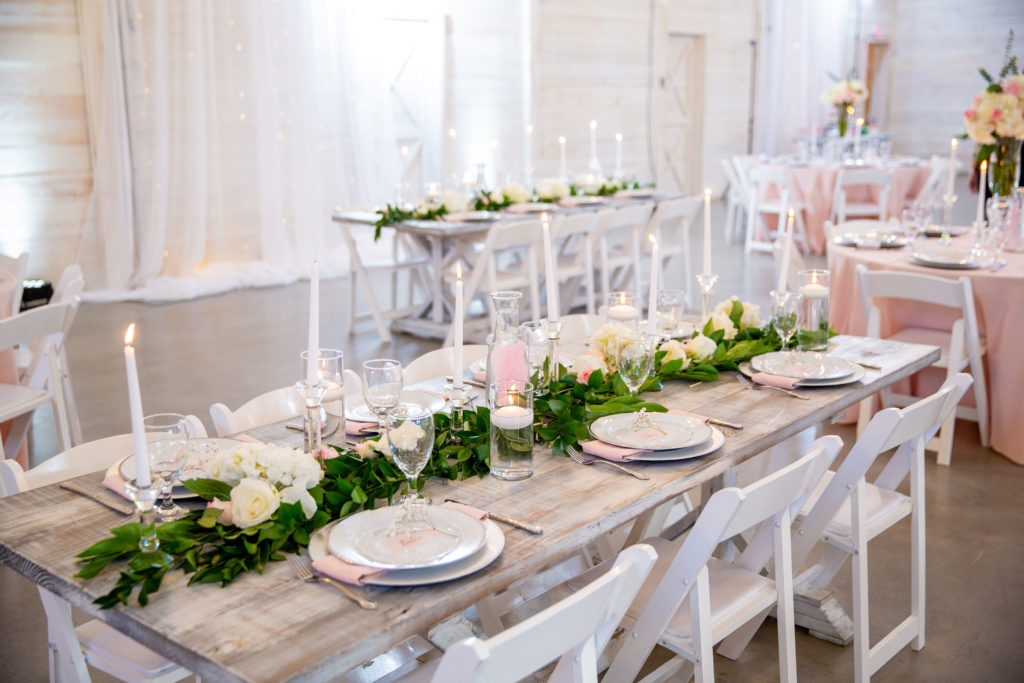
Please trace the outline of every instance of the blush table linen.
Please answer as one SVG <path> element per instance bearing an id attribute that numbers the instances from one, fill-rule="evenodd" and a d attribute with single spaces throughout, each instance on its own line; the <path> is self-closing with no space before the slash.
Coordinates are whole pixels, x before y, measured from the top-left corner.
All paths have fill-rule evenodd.
<path id="1" fill-rule="evenodd" d="M 1021 345 L 1024 331 L 1024 254 L 1004 253 L 1007 265 L 996 273 L 987 268 L 972 270 L 952 270 L 919 266 L 909 261 L 907 252 L 902 250 L 873 250 L 829 245 L 828 266 L 831 272 L 830 322 L 840 334 L 863 335 L 867 330 L 856 276 L 856 266 L 862 264 L 870 270 L 891 270 L 955 279 L 968 276 L 972 286 L 980 335 L 986 348 L 984 359 L 988 394 L 991 448 L 1016 463 L 1024 466 L 1024 423 L 1019 386 L 1024 374 L 1024 352 Z M 883 299 L 878 301 L 881 314 L 881 334 L 885 336 L 908 326 L 948 331 L 959 314 L 958 310 L 909 301 Z M 931 367 L 893 387 L 898 392 L 924 396 L 936 390 L 945 379 L 945 369 Z M 967 391 L 964 404 L 973 403 L 973 391 Z M 970 239 L 962 236 L 956 242 Z"/>

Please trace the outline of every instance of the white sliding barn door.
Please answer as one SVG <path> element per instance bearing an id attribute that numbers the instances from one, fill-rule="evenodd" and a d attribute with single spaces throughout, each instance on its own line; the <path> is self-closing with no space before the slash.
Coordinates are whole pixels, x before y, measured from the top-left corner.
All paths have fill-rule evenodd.
<path id="1" fill-rule="evenodd" d="M 703 138 L 705 40 L 703 36 L 670 32 L 662 35 L 657 49 L 653 120 L 655 172 L 656 181 L 660 189 L 696 194 L 701 186 Z"/>

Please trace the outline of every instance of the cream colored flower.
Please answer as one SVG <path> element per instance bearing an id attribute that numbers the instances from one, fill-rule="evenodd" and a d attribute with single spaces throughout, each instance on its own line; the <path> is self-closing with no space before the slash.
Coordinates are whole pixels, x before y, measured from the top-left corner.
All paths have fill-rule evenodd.
<path id="1" fill-rule="evenodd" d="M 524 185 L 517 183 L 510 183 L 501 187 L 497 193 L 508 201 L 515 204 L 528 202 L 531 198 L 530 192 Z"/>
<path id="2" fill-rule="evenodd" d="M 280 493 L 280 499 L 282 503 L 291 503 L 299 502 L 307 519 L 311 519 L 317 509 L 316 503 L 308 491 L 304 481 L 300 481 L 294 485 L 284 488 Z"/>
<path id="3" fill-rule="evenodd" d="M 540 199 L 552 201 L 556 201 L 568 196 L 570 192 L 569 186 L 555 177 L 542 180 L 538 188 L 538 195 Z"/>
<path id="4" fill-rule="evenodd" d="M 577 176 L 574 183 L 587 194 L 594 194 L 599 191 L 605 180 L 599 175 L 590 173 Z"/>
<path id="5" fill-rule="evenodd" d="M 358 456 L 362 459 L 369 459 L 382 455 L 386 456 L 390 454 L 390 448 L 387 439 L 386 433 L 382 433 L 379 439 L 365 440 L 355 445 L 355 450 Z"/>
<path id="6" fill-rule="evenodd" d="M 666 352 L 662 359 L 662 364 L 677 360 L 683 360 L 681 369 L 686 369 L 690 364 L 690 359 L 687 355 L 687 348 L 684 342 L 677 340 L 670 340 L 665 342 L 659 347 L 659 351 Z"/>
<path id="7" fill-rule="evenodd" d="M 421 440 L 426 436 L 426 432 L 415 422 L 411 420 L 407 420 L 397 428 L 388 431 L 387 435 L 391 444 L 395 444 L 395 447 L 404 451 L 413 450 L 417 448 Z"/>
<path id="8" fill-rule="evenodd" d="M 445 191 L 443 195 L 443 204 L 449 214 L 461 213 L 467 210 L 470 199 L 466 193 L 459 191 Z"/>
<path id="9" fill-rule="evenodd" d="M 245 478 L 231 490 L 232 515 L 234 524 L 241 528 L 248 528 L 259 524 L 269 519 L 278 508 L 281 500 L 280 495 L 275 487 L 261 480 Z"/>
<path id="10" fill-rule="evenodd" d="M 737 333 L 737 329 L 727 314 L 716 312 L 711 315 L 710 318 L 713 330 L 723 330 L 724 334 L 723 339 L 728 340 L 734 339 Z"/>
<path id="11" fill-rule="evenodd" d="M 613 371 L 616 369 L 616 359 L 625 336 L 630 331 L 627 329 L 618 325 L 610 324 L 605 324 L 592 335 L 591 342 L 594 348 L 598 350 L 602 355 L 607 366 Z"/>
<path id="12" fill-rule="evenodd" d="M 569 373 L 577 375 L 577 382 L 587 382 L 594 371 L 600 370 L 603 376 L 607 376 L 609 370 L 602 353 L 596 349 L 591 349 L 573 358 L 569 369 Z"/>
<path id="13" fill-rule="evenodd" d="M 698 362 L 709 359 L 713 356 L 717 348 L 717 344 L 708 337 L 702 334 L 699 334 L 684 343 L 688 355 Z"/>

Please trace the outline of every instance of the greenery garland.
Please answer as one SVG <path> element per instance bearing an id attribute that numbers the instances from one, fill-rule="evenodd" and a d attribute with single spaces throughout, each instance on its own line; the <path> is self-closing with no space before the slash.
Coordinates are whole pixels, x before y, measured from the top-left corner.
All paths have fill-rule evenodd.
<path id="1" fill-rule="evenodd" d="M 380 238 L 383 227 L 409 220 L 439 220 L 449 213 L 443 204 L 435 205 L 423 205 L 408 209 L 398 205 L 386 204 L 385 209 L 379 209 L 375 212 L 379 217 L 375 223 L 374 241 Z"/>

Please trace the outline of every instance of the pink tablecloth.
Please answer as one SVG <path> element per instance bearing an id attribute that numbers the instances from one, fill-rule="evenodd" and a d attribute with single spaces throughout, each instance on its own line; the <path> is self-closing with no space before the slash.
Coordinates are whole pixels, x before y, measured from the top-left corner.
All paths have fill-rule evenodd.
<path id="1" fill-rule="evenodd" d="M 812 253 L 825 253 L 827 240 L 824 231 L 824 224 L 832 214 L 836 185 L 841 166 L 837 164 L 825 165 L 785 166 L 791 182 L 798 196 L 794 198 L 804 206 L 803 219 L 806 227 L 808 247 Z M 915 198 L 929 176 L 930 168 L 926 163 L 912 166 L 893 164 L 884 168 L 893 172 L 893 178 L 887 210 L 887 217 L 899 217 L 907 202 Z M 847 191 L 851 202 L 877 201 L 878 189 L 852 187 Z M 769 188 L 764 198 L 769 200 L 778 196 L 774 188 Z M 775 220 L 766 214 L 766 219 L 771 226 L 776 225 Z"/>
<path id="2" fill-rule="evenodd" d="M 1024 375 L 1024 352 L 1021 348 L 1024 328 L 1024 254 L 1004 254 L 1008 265 L 996 273 L 988 269 L 972 270 L 949 270 L 923 267 L 909 263 L 906 252 L 898 250 L 865 250 L 829 245 L 828 261 L 832 276 L 830 321 L 837 332 L 847 334 L 864 334 L 866 330 L 860 294 L 856 283 L 855 268 L 859 263 L 871 270 L 889 270 L 918 273 L 953 279 L 966 275 L 971 280 L 980 332 L 987 341 L 986 374 L 992 448 L 1016 463 L 1024 465 L 1024 411 L 1021 407 L 1020 382 Z M 882 334 L 886 335 L 906 326 L 948 330 L 959 315 L 953 309 L 899 300 L 881 300 Z M 914 376 L 910 383 L 911 394 L 924 396 L 936 390 L 945 378 L 945 370 L 929 368 Z M 970 390 L 965 398 L 973 397 Z"/>
<path id="3" fill-rule="evenodd" d="M 8 273 L 0 273 L 0 320 L 7 318 L 13 313 L 11 310 L 17 282 L 15 276 Z M 14 354 L 12 349 L 0 350 L 0 383 L 7 384 L 18 384 L 19 382 Z M 17 456 L 18 462 L 27 468 L 27 440 L 22 446 Z M 11 426 L 11 421 L 0 424 L 0 434 L 5 438 Z M 0 460 L 4 455 L 0 453 Z"/>

